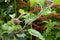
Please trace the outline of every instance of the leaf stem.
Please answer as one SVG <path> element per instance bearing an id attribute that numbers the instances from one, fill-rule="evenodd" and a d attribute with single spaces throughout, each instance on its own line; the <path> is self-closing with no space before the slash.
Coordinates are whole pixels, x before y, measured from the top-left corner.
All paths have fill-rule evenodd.
<path id="1" fill-rule="evenodd" d="M 30 37 L 30 40 L 32 40 L 32 34 Z M 32 22 L 31 24 L 31 30 L 32 28 Z"/>
<path id="2" fill-rule="evenodd" d="M 24 27 L 15 33 L 19 33 L 22 32 L 27 26 L 28 28 L 28 25 L 32 23 L 34 21 L 40 17 L 41 17 L 42 13 L 44 13 L 44 11 L 45 11 L 49 8 L 53 6 L 53 3 L 47 7 L 43 10 L 42 9 L 38 15 L 37 15 L 36 19 L 33 20 L 26 25 L 24 25 Z"/>

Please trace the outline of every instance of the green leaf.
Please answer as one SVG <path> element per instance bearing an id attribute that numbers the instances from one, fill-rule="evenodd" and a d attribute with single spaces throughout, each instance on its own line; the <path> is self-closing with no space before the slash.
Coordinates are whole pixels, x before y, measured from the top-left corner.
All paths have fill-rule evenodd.
<path id="1" fill-rule="evenodd" d="M 44 6 L 44 4 L 45 0 L 38 0 L 38 3 L 41 5 L 39 6 Z"/>
<path id="2" fill-rule="evenodd" d="M 13 40 L 19 40 L 14 36 Z"/>
<path id="3" fill-rule="evenodd" d="M 39 2 L 37 1 L 39 0 L 30 0 L 30 4 L 33 5 Z"/>
<path id="4" fill-rule="evenodd" d="M 9 26 L 7 23 L 3 25 L 2 26 L 3 33 L 12 32 L 14 29 L 14 25 Z"/>
<path id="5" fill-rule="evenodd" d="M 56 5 L 60 5 L 60 0 L 53 0 L 53 3 Z"/>
<path id="6" fill-rule="evenodd" d="M 52 11 L 53 14 L 57 14 L 57 12 L 56 11 Z"/>
<path id="7" fill-rule="evenodd" d="M 24 14 L 25 14 L 24 10 L 23 9 L 19 9 L 19 13 Z"/>
<path id="8" fill-rule="evenodd" d="M 18 40 L 28 40 L 26 38 L 26 34 L 24 33 L 20 33 L 22 34 L 16 34 L 16 35 L 18 38 Z"/>
<path id="9" fill-rule="evenodd" d="M 56 38 L 56 39 L 60 37 L 60 30 L 58 33 L 57 31 Z"/>
<path id="10" fill-rule="evenodd" d="M 31 6 L 36 4 L 40 4 L 40 6 L 43 6 L 44 5 L 44 1 L 46 0 L 30 0 L 30 2 Z"/>
<path id="11" fill-rule="evenodd" d="M 4 30 L 8 30 L 8 26 L 9 25 L 5 24 L 3 25 L 2 26 L 3 31 Z"/>
<path id="12" fill-rule="evenodd" d="M 18 30 L 22 28 L 21 25 L 15 25 L 14 30 Z"/>
<path id="13" fill-rule="evenodd" d="M 12 18 L 11 20 L 7 22 L 7 25 L 11 26 L 11 25 L 15 24 L 14 23 Z"/>
<path id="14" fill-rule="evenodd" d="M 44 12 L 43 14 L 42 12 L 42 16 L 50 15 L 51 13 L 51 8 L 49 8 L 45 11 Z"/>
<path id="15" fill-rule="evenodd" d="M 44 37 L 41 35 L 42 34 L 37 31 L 33 29 L 28 29 L 28 32 L 32 35 L 37 37 L 42 40 L 45 40 Z"/>
<path id="16" fill-rule="evenodd" d="M 32 21 L 36 18 L 36 15 L 32 14 L 34 13 L 31 13 L 27 14 L 27 15 L 25 19 L 25 24 L 26 24 Z"/>
<path id="17" fill-rule="evenodd" d="M 11 40 L 12 38 L 7 34 L 9 33 L 5 33 L 4 35 L 3 33 L 2 40 Z"/>
<path id="18" fill-rule="evenodd" d="M 18 38 L 19 37 L 23 37 L 23 39 L 26 35 L 23 33 L 21 34 L 16 34 Z"/>
<path id="19" fill-rule="evenodd" d="M 15 16 L 15 12 L 13 15 L 8 15 L 13 19 Z"/>
<path id="20" fill-rule="evenodd" d="M 0 22 L 0 24 L 3 24 L 4 23 L 1 19 Z"/>
<path id="21" fill-rule="evenodd" d="M 48 29 L 53 29 L 54 25 L 55 27 L 56 22 L 52 22 L 50 19 L 49 21 L 46 25 L 45 27 Z"/>

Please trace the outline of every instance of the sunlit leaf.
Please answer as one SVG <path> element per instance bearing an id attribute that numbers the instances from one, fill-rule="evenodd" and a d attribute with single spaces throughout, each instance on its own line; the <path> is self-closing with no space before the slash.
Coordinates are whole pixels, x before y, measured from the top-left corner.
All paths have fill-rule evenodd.
<path id="1" fill-rule="evenodd" d="M 41 33 L 40 33 L 37 31 L 33 29 L 28 29 L 28 32 L 32 35 L 37 37 L 42 40 L 45 40 Z"/>
<path id="2" fill-rule="evenodd" d="M 11 15 L 8 15 L 13 19 L 15 16 L 15 14 Z"/>
<path id="3" fill-rule="evenodd" d="M 19 9 L 19 13 L 24 14 L 25 14 L 24 10 L 23 9 Z"/>
<path id="4" fill-rule="evenodd" d="M 56 5 L 60 5 L 60 0 L 53 0 L 53 3 Z"/>
<path id="5" fill-rule="evenodd" d="M 44 1 L 46 0 L 30 0 L 30 4 L 32 5 L 36 4 L 40 4 L 40 6 L 43 6 L 44 5 Z"/>
<path id="6" fill-rule="evenodd" d="M 39 6 L 44 6 L 44 4 L 45 0 L 38 0 L 38 3 L 41 5 Z"/>
<path id="7" fill-rule="evenodd" d="M 37 1 L 39 0 L 30 0 L 30 4 L 33 5 L 39 2 Z"/>

